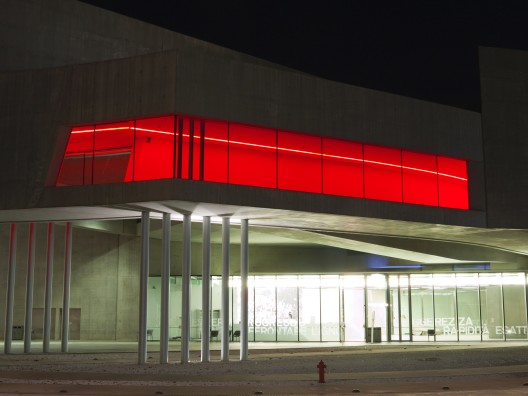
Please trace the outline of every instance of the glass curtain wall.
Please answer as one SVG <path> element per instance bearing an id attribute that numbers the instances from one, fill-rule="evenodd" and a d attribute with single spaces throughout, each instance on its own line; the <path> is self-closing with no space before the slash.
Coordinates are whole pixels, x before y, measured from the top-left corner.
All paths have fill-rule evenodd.
<path id="1" fill-rule="evenodd" d="M 482 341 L 481 313 L 480 307 L 479 280 L 478 274 L 457 274 L 456 278 L 457 292 L 458 322 L 458 329 L 459 341 Z"/>
<path id="2" fill-rule="evenodd" d="M 458 323 L 457 300 L 457 294 L 455 274 L 433 274 L 434 298 L 434 325 L 435 336 L 437 341 L 458 341 Z"/>
<path id="3" fill-rule="evenodd" d="M 298 281 L 299 289 L 299 341 L 321 341 L 321 301 L 320 276 L 301 276 Z"/>
<path id="4" fill-rule="evenodd" d="M 277 341 L 299 341 L 299 310 L 297 276 L 278 276 L 276 280 L 277 294 Z"/>
<path id="5" fill-rule="evenodd" d="M 342 295 L 341 302 L 341 309 L 342 313 L 341 322 L 341 341 L 365 341 L 365 276 L 361 275 L 341 276 L 341 291 Z"/>
<path id="6" fill-rule="evenodd" d="M 411 303 L 412 327 L 412 335 L 414 341 L 423 341 L 434 340 L 435 335 L 434 294 L 432 274 L 410 274 L 410 281 Z"/>
<path id="7" fill-rule="evenodd" d="M 263 277 L 255 277 L 254 284 L 254 299 L 255 303 L 254 316 L 254 329 L 255 341 L 277 341 L 277 294 L 276 296 L 277 291 L 273 277 Z"/>
<path id="8" fill-rule="evenodd" d="M 501 274 L 480 274 L 479 277 L 480 303 L 482 326 L 482 339 L 491 341 L 504 340 L 504 323 L 502 289 L 502 283 Z"/>
<path id="9" fill-rule="evenodd" d="M 438 273 L 433 274 L 308 275 L 252 276 L 248 278 L 249 316 L 249 341 L 262 342 L 311 342 L 456 341 L 527 340 L 527 273 Z M 161 283 L 159 277 L 150 277 L 148 293 L 148 318 L 149 340 L 159 340 Z M 170 299 L 169 337 L 173 342 L 181 338 L 181 277 L 170 277 Z M 200 277 L 191 277 L 191 340 L 201 340 L 202 305 L 201 296 L 202 281 Z M 240 277 L 230 277 L 230 341 L 238 341 L 241 317 L 240 306 Z M 211 282 L 211 341 L 220 341 L 221 319 L 221 278 L 213 276 Z"/>
<path id="10" fill-rule="evenodd" d="M 366 338 L 367 342 L 379 342 L 388 340 L 387 329 L 388 322 L 387 309 L 388 305 L 387 298 L 387 279 L 386 275 L 380 274 L 374 274 L 366 276 L 367 282 L 366 294 L 367 306 L 367 313 L 366 317 L 367 323 L 367 331 Z"/>
<path id="11" fill-rule="evenodd" d="M 321 276 L 321 338 L 322 341 L 340 341 L 340 314 L 339 281 L 339 276 L 335 275 L 331 275 L 329 276 Z"/>
<path id="12" fill-rule="evenodd" d="M 409 295 L 408 291 L 409 283 L 409 275 L 389 275 L 390 299 L 389 305 L 391 312 L 391 316 L 390 333 L 392 341 L 410 341 L 410 330 Z"/>
<path id="13" fill-rule="evenodd" d="M 506 340 L 523 340 L 527 339 L 527 326 L 526 293 L 525 274 L 521 273 L 513 274 L 502 274 L 503 295 L 504 313 L 504 328 L 503 332 Z"/>
<path id="14" fill-rule="evenodd" d="M 211 120 L 181 115 L 170 115 L 72 127 L 59 174 L 55 186 L 113 183 L 173 178 L 254 186 L 258 187 L 346 196 L 461 209 L 469 209 L 467 164 L 466 160 L 313 135 L 300 132 L 286 131 L 219 120 Z"/>

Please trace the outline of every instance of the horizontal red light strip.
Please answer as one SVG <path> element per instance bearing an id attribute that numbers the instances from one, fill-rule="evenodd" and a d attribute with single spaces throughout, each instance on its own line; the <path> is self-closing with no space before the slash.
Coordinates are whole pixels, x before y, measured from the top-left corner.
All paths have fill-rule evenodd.
<path id="1" fill-rule="evenodd" d="M 242 142 L 238 141 L 231 141 L 225 140 L 226 143 L 232 144 L 236 144 L 240 145 L 256 147 L 269 149 L 273 150 L 277 150 L 277 147 L 273 146 L 262 145 L 253 143 Z M 207 138 L 208 137 L 204 138 L 207 139 Z"/>
<path id="2" fill-rule="evenodd" d="M 128 127 L 119 127 L 107 128 L 95 129 L 95 131 L 103 131 L 122 130 L 129 130 L 134 128 L 132 127 L 126 126 Z M 91 130 L 84 130 L 72 131 L 71 134 L 89 133 L 93 133 L 94 131 L 94 129 L 89 129 Z"/>
<path id="3" fill-rule="evenodd" d="M 458 179 L 463 181 L 467 181 L 469 179 L 465 178 L 456 176 L 442 173 L 438 173 L 439 176 L 441 176 L 453 178 Z"/>
<path id="4" fill-rule="evenodd" d="M 174 132 L 161 131 L 157 130 L 147 129 L 143 128 L 139 128 L 135 127 L 137 128 L 130 128 L 136 130 L 148 132 L 161 134 L 174 135 Z"/>

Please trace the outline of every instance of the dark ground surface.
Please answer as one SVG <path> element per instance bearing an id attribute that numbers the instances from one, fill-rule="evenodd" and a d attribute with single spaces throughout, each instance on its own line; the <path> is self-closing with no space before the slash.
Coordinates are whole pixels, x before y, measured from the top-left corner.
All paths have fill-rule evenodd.
<path id="1" fill-rule="evenodd" d="M 473 394 L 477 395 L 514 394 L 528 394 L 528 344 L 494 344 L 476 343 L 447 345 L 437 344 L 420 345 L 412 344 L 396 344 L 298 349 L 250 350 L 250 360 L 243 362 L 238 361 L 238 351 L 232 351 L 231 362 L 219 362 L 219 351 L 212 351 L 212 363 L 200 363 L 197 351 L 191 354 L 191 364 L 180 364 L 178 352 L 171 352 L 169 364 L 158 364 L 159 354 L 150 353 L 147 365 L 137 365 L 137 354 L 128 352 L 112 353 L 31 354 L 0 355 L 0 394 L 128 395 L 177 395 L 330 394 Z M 318 383 L 317 363 L 322 359 L 327 366 L 324 384 Z"/>

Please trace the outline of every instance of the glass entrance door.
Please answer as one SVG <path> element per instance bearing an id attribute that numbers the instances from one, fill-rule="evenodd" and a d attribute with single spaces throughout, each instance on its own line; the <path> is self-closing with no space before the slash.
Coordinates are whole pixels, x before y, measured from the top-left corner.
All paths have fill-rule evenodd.
<path id="1" fill-rule="evenodd" d="M 378 274 L 367 275 L 367 318 L 365 340 L 368 342 L 379 342 L 388 340 L 387 330 L 388 326 L 387 310 L 387 280 L 386 275 Z"/>
<path id="2" fill-rule="evenodd" d="M 340 333 L 342 343 L 345 341 L 349 342 L 353 341 L 362 342 L 365 338 L 365 295 L 364 291 L 365 283 L 365 279 L 363 275 L 357 276 L 342 276 L 341 308 Z"/>
<path id="3" fill-rule="evenodd" d="M 391 341 L 410 341 L 409 301 L 408 288 L 409 281 L 408 275 L 389 275 L 390 299 L 389 305 L 391 316 L 390 331 Z"/>

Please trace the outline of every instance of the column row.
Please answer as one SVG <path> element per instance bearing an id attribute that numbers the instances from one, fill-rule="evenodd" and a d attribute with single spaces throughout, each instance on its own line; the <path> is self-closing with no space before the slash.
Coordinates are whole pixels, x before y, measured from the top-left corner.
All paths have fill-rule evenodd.
<path id="1" fill-rule="evenodd" d="M 170 267 L 171 215 L 164 212 L 162 224 L 161 300 L 160 325 L 160 363 L 165 364 L 169 362 L 170 283 Z M 191 219 L 189 214 L 184 214 L 183 219 L 182 266 L 181 331 L 180 339 L 181 343 L 181 363 L 189 362 L 190 349 L 191 297 L 190 293 L 191 275 Z M 140 301 L 139 323 L 138 364 L 146 364 L 147 356 L 147 295 L 149 264 L 150 214 L 143 211 L 142 216 Z M 201 355 L 201 361 L 206 362 L 210 360 L 210 279 L 210 217 L 205 216 L 203 220 L 202 243 L 202 275 L 203 279 L 202 288 L 202 310 L 204 314 L 202 320 Z M 227 216 L 222 221 L 222 263 L 221 304 L 222 308 L 221 333 L 221 361 L 229 361 L 229 343 L 230 339 L 229 322 L 230 309 L 229 304 L 229 275 L 230 261 L 229 257 L 230 241 L 230 220 Z M 248 271 L 248 220 L 241 220 L 241 285 L 240 296 L 242 304 L 240 336 L 240 360 L 246 360 L 248 356 L 248 289 L 247 285 Z"/>
<path id="2" fill-rule="evenodd" d="M 35 253 L 36 230 L 34 223 L 30 223 L 28 237 L 25 307 L 25 316 L 23 330 L 24 353 L 30 353 L 33 329 L 33 308 Z M 4 340 L 4 353 L 8 354 L 12 352 L 13 330 L 13 321 L 16 263 L 17 237 L 17 224 L 10 224 L 10 237 L 7 282 Z M 50 221 L 47 228 L 47 240 L 44 309 L 43 328 L 43 352 L 47 354 L 50 350 L 51 321 L 54 255 L 54 244 L 55 226 Z M 71 271 L 72 233 L 71 222 L 66 222 L 63 290 L 62 308 L 61 351 L 68 352 L 70 287 L 71 281 Z"/>

